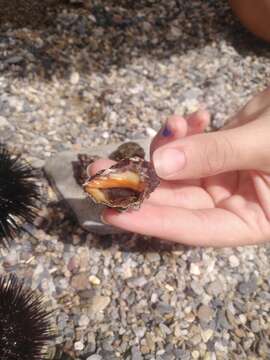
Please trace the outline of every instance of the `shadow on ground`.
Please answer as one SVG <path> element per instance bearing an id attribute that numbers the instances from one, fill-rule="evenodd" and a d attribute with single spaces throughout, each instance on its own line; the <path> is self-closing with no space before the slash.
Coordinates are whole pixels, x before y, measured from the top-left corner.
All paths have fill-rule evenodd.
<path id="1" fill-rule="evenodd" d="M 58 240 L 63 242 L 65 244 L 82 245 L 86 243 L 88 232 L 82 229 L 79 225 L 72 211 L 67 208 L 66 204 L 61 201 L 47 203 L 47 214 L 39 222 L 37 228 L 42 230 L 46 233 L 53 236 L 57 236 Z M 126 233 L 106 235 L 93 234 L 93 238 L 88 245 L 99 249 L 107 249 L 116 244 L 121 252 L 135 252 L 144 253 L 156 251 L 165 251 L 181 250 L 186 251 L 192 247 L 173 244 L 168 242 L 165 242 L 160 240 L 126 232 Z"/>
<path id="2" fill-rule="evenodd" d="M 175 54 L 180 55 L 194 49 L 200 50 L 208 44 L 216 42 L 218 47 L 221 41 L 227 40 L 246 56 L 255 51 L 257 55 L 266 56 L 265 45 L 246 32 L 233 17 L 226 0 L 216 2 L 211 0 L 207 1 L 162 0 L 158 1 L 142 0 L 85 0 L 72 5 L 65 0 L 49 0 L 42 2 L 38 0 L 0 0 L 1 42 L 3 51 L 0 55 L 2 62 L 0 69 L 3 72 L 12 70 L 11 75 L 17 77 L 24 77 L 34 75 L 38 75 L 48 79 L 54 74 L 60 77 L 68 76 L 70 70 L 75 69 L 81 73 L 87 73 L 95 71 L 108 72 L 112 66 L 123 67 L 135 58 L 144 57 L 151 57 L 161 59 L 166 63 L 166 59 Z"/>

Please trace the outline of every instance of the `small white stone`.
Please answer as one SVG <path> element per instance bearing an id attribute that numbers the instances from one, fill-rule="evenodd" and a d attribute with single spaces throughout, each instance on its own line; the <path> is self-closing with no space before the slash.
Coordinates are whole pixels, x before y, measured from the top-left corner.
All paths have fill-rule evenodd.
<path id="1" fill-rule="evenodd" d="M 202 338 L 205 343 L 207 343 L 213 335 L 213 331 L 212 329 L 208 329 L 204 331 L 201 334 Z"/>
<path id="2" fill-rule="evenodd" d="M 240 265 L 240 261 L 239 260 L 235 255 L 231 255 L 229 258 L 229 260 L 230 266 L 234 268 L 234 267 L 238 267 Z"/>
<path id="3" fill-rule="evenodd" d="M 131 267 L 126 266 L 122 268 L 123 272 L 123 277 L 124 279 L 128 279 L 132 277 L 133 274 L 132 269 Z"/>
<path id="4" fill-rule="evenodd" d="M 192 352 L 192 358 L 195 359 L 199 359 L 200 355 L 199 351 L 196 350 Z"/>
<path id="5" fill-rule="evenodd" d="M 102 136 L 104 139 L 108 139 L 109 137 L 109 133 L 108 132 L 104 132 L 103 134 L 102 132 Z"/>
<path id="6" fill-rule="evenodd" d="M 89 320 L 88 316 L 84 315 L 82 315 L 79 320 L 79 322 L 78 320 L 79 326 L 86 328 L 89 323 L 90 320 Z"/>
<path id="7" fill-rule="evenodd" d="M 80 79 L 80 76 L 78 72 L 73 72 L 70 77 L 70 83 L 73 85 L 79 84 L 78 83 Z"/>
<path id="8" fill-rule="evenodd" d="M 150 137 L 154 137 L 157 133 L 157 131 L 152 128 L 148 127 L 147 126 L 146 131 L 147 135 Z"/>
<path id="9" fill-rule="evenodd" d="M 200 269 L 199 266 L 195 263 L 191 263 L 190 268 L 190 273 L 193 275 L 198 275 L 196 276 L 200 275 L 201 271 L 200 273 Z"/>
<path id="10" fill-rule="evenodd" d="M 144 89 L 143 85 L 139 84 L 133 87 L 129 88 L 129 93 L 131 93 L 133 95 L 139 94 L 143 92 L 144 90 Z"/>
<path id="11" fill-rule="evenodd" d="M 240 314 L 239 317 L 239 319 L 242 324 L 246 324 L 247 320 L 246 316 L 244 314 Z"/>
<path id="12" fill-rule="evenodd" d="M 101 282 L 99 278 L 93 275 L 89 276 L 89 282 L 94 285 L 99 285 Z"/>
<path id="13" fill-rule="evenodd" d="M 165 350 L 163 349 L 161 349 L 157 351 L 156 354 L 157 355 L 159 356 L 164 354 L 165 352 Z"/>
<path id="14" fill-rule="evenodd" d="M 170 292 L 174 291 L 174 289 L 171 285 L 167 284 L 166 283 L 165 288 Z"/>
<path id="15" fill-rule="evenodd" d="M 156 303 L 158 299 L 158 295 L 155 293 L 154 292 L 151 296 L 151 303 Z"/>
<path id="16" fill-rule="evenodd" d="M 77 351 L 82 351 L 84 349 L 84 345 L 83 342 L 79 341 L 78 341 L 74 343 L 74 349 Z"/>

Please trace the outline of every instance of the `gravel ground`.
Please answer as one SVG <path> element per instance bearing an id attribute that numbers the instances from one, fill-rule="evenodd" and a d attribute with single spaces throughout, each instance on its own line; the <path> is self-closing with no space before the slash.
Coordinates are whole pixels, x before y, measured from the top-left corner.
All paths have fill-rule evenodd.
<path id="1" fill-rule="evenodd" d="M 99 0 L 76 2 L 72 5 L 63 2 L 46 9 L 34 1 L 16 1 L 15 8 L 9 5 L 12 1 L 0 0 L 1 7 L 0 60 L 0 127 L 2 140 L 20 151 L 37 166 L 42 166 L 46 159 L 58 151 L 153 135 L 169 113 L 188 113 L 204 102 L 212 113 L 212 128 L 219 128 L 234 111 L 246 102 L 252 94 L 266 86 L 270 75 L 269 48 L 244 31 L 232 15 L 225 1 L 121 0 Z M 47 299 L 49 307 L 56 309 L 57 338 L 50 351 L 64 352 L 62 359 L 112 360 L 117 359 L 152 359 L 161 360 L 270 359 L 270 293 L 269 246 L 217 250 L 196 248 L 174 247 L 131 234 L 102 237 L 84 233 L 48 187 L 49 204 L 36 220 L 37 229 L 29 227 L 35 238 L 25 235 L 17 239 L 10 251 L 0 250 L 0 273 L 15 271 L 33 288 L 41 291 Z"/>

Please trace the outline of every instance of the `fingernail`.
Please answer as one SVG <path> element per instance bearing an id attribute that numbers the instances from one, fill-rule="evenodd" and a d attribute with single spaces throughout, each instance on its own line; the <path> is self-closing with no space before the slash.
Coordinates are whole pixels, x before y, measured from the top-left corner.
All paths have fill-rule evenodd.
<path id="1" fill-rule="evenodd" d="M 162 133 L 160 134 L 164 137 L 167 137 L 172 136 L 172 132 L 167 126 L 166 124 L 165 127 L 164 126 Z"/>
<path id="2" fill-rule="evenodd" d="M 166 149 L 160 149 L 154 152 L 153 157 L 154 166 L 158 176 L 162 178 L 166 178 L 172 176 L 176 174 L 183 169 L 186 163 L 186 158 L 184 152 L 181 151 L 173 148 L 170 148 Z"/>

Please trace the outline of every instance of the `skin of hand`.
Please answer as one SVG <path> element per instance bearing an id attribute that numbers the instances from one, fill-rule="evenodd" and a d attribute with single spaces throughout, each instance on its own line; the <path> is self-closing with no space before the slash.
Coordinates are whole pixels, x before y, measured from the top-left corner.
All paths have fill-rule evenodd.
<path id="1" fill-rule="evenodd" d="M 270 0 L 262 0 L 258 1 L 255 6 L 254 0 L 229 0 L 229 5 L 230 3 L 232 9 L 244 26 L 255 35 L 268 42 L 270 41 L 269 17 L 270 15 Z"/>
<path id="2" fill-rule="evenodd" d="M 103 221 L 126 230 L 183 244 L 197 246 L 228 247 L 261 244 L 270 240 L 270 94 L 270 88 L 257 95 L 241 110 L 231 119 L 225 127 L 218 131 L 209 133 L 203 133 L 209 122 L 210 116 L 206 110 L 201 110 L 185 118 L 178 116 L 171 116 L 153 140 L 150 149 L 150 154 L 157 173 L 162 180 L 160 185 L 144 203 L 138 211 L 131 211 L 120 213 L 112 209 L 106 209 L 103 214 Z M 112 165 L 112 161 L 104 159 L 95 162 L 88 169 L 91 175 Z"/>

